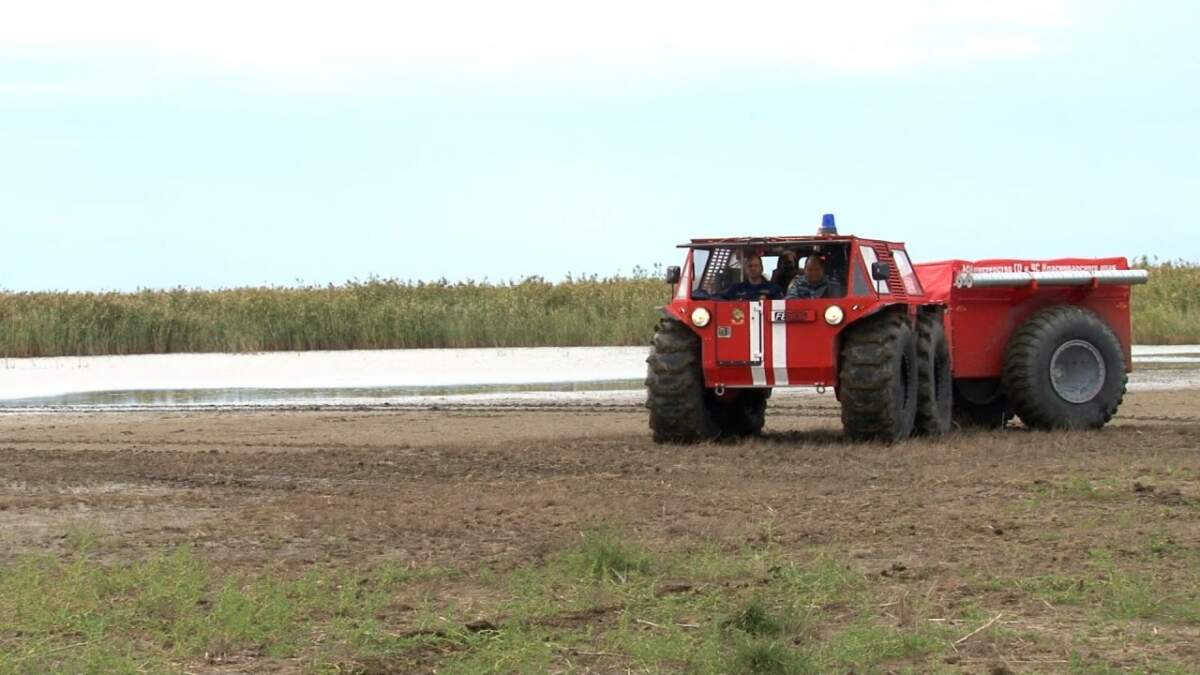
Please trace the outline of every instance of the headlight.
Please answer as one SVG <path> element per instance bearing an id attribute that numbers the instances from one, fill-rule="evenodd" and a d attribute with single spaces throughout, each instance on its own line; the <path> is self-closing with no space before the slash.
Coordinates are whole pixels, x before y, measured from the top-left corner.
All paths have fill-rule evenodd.
<path id="1" fill-rule="evenodd" d="M 824 315 L 825 320 L 828 324 L 836 326 L 840 324 L 844 318 L 844 311 L 838 306 L 834 305 L 829 307 L 825 310 Z"/>
<path id="2" fill-rule="evenodd" d="M 702 307 L 697 307 L 691 314 L 692 323 L 697 327 L 703 328 L 709 323 L 711 317 L 709 311 Z"/>

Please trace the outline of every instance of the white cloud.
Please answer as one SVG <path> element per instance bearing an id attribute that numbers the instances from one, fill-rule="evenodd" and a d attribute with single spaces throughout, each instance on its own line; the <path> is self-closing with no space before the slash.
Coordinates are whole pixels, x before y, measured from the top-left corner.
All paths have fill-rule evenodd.
<path id="1" fill-rule="evenodd" d="M 1041 51 L 1041 45 L 1033 36 L 1026 34 L 1000 34 L 996 35 L 973 35 L 965 42 L 972 52 L 980 56 L 995 57 L 1020 56 L 1032 54 Z"/>
<path id="2" fill-rule="evenodd" d="M 298 75 L 346 73 L 358 69 L 427 72 L 489 73 L 519 70 L 566 71 L 585 67 L 603 72 L 692 71 L 723 67 L 775 67 L 835 70 L 891 70 L 1035 53 L 1047 37 L 1071 22 L 1065 0 L 876 0 L 800 2 L 746 0 L 737 3 L 706 0 L 613 0 L 583 3 L 554 0 L 379 2 L 352 0 L 337 2 L 218 0 L 185 3 L 153 0 L 81 1 L 41 0 L 8 6 L 0 26 L 0 51 L 18 49 L 52 53 L 143 52 L 179 57 L 222 67 Z"/>
<path id="3" fill-rule="evenodd" d="M 6 97 L 19 98 L 44 97 L 57 96 L 65 94 L 69 91 L 68 85 L 60 82 L 13 83 L 0 82 L 0 98 Z"/>

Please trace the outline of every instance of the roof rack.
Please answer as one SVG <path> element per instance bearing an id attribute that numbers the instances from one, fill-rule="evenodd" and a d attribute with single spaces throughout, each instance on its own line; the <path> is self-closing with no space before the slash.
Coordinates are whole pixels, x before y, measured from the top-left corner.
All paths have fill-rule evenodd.
<path id="1" fill-rule="evenodd" d="M 703 238 L 693 239 L 687 243 L 676 245 L 680 248 L 744 247 L 761 246 L 782 246 L 804 244 L 849 243 L 855 238 L 850 235 L 830 236 L 807 235 L 803 236 L 740 237 L 722 238 Z"/>

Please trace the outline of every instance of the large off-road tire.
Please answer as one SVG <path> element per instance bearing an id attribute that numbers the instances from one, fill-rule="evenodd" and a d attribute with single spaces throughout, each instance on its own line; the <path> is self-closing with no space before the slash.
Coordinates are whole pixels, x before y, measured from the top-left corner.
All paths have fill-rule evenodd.
<path id="1" fill-rule="evenodd" d="M 930 312 L 919 317 L 917 324 L 917 361 L 918 369 L 917 404 L 915 431 L 920 434 L 931 435 L 941 435 L 952 428 L 952 412 L 953 390 L 949 347 L 946 338 L 941 312 Z"/>
<path id="2" fill-rule="evenodd" d="M 1095 313 L 1077 306 L 1061 305 L 1041 310 L 1032 316 L 1013 334 L 1006 351 L 1003 382 L 1010 406 L 1026 426 L 1039 429 L 1080 429 L 1101 427 L 1113 417 L 1123 399 L 1127 379 L 1122 345 L 1110 327 Z"/>
<path id="3" fill-rule="evenodd" d="M 953 381 L 953 423 L 961 428 L 974 428 L 997 429 L 1003 428 L 1012 415 L 1008 408 L 1001 382 L 997 379 L 962 379 Z"/>
<path id="4" fill-rule="evenodd" d="M 722 430 L 710 400 L 711 395 L 704 387 L 699 338 L 685 324 L 673 319 L 662 319 L 656 329 L 649 358 L 646 378 L 647 396 L 646 407 L 650 410 L 649 421 L 656 443 L 695 443 L 719 438 Z"/>
<path id="5" fill-rule="evenodd" d="M 907 437 L 913 432 L 917 409 L 917 386 L 918 380 L 916 338 L 906 316 L 894 312 L 867 319 L 847 330 L 842 346 L 839 385 L 842 421 L 845 433 L 851 440 L 878 440 L 893 442 Z"/>
<path id="6" fill-rule="evenodd" d="M 749 389 L 737 390 L 734 400 L 729 402 L 713 401 L 713 407 L 723 436 L 755 436 L 761 434 L 764 425 L 767 400 L 771 390 Z M 727 389 L 726 396 L 731 395 Z"/>

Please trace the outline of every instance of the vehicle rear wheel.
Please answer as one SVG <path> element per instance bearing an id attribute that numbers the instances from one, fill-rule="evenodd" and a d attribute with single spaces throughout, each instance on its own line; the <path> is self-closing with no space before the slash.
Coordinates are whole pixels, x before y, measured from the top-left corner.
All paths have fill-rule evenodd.
<path id="1" fill-rule="evenodd" d="M 997 379 L 958 379 L 953 382 L 953 423 L 962 428 L 978 428 L 1001 429 L 1011 417 L 1003 391 L 1001 382 Z"/>
<path id="2" fill-rule="evenodd" d="M 737 390 L 736 399 L 727 403 L 714 400 L 714 407 L 722 435 L 729 436 L 755 436 L 761 434 L 765 421 L 765 412 L 770 390 L 753 389 Z"/>
<path id="3" fill-rule="evenodd" d="M 1033 315 L 1013 334 L 1006 352 L 1003 382 L 1012 409 L 1028 427 L 1042 429 L 1076 429 L 1101 427 L 1113 417 L 1123 399 L 1127 380 L 1122 345 L 1110 327 L 1096 314 L 1081 307 L 1062 305 L 1048 308 Z"/>
<path id="4" fill-rule="evenodd" d="M 693 443 L 716 439 L 721 435 L 721 427 L 712 408 L 711 395 L 704 387 L 699 338 L 687 326 L 674 319 L 662 319 L 657 327 L 649 356 L 646 381 L 647 393 L 646 407 L 650 410 L 649 421 L 656 443 Z"/>
<path id="5" fill-rule="evenodd" d="M 889 313 L 868 319 L 848 330 L 843 343 L 839 382 L 842 421 L 846 436 L 854 440 L 878 440 L 893 442 L 907 437 L 913 432 L 917 409 L 917 389 L 918 377 L 916 339 L 906 317 L 901 314 Z"/>
<path id="6" fill-rule="evenodd" d="M 950 430 L 952 423 L 952 407 L 953 399 L 950 357 L 941 312 L 931 312 L 920 316 L 917 325 L 917 345 L 918 387 L 915 429 L 918 434 L 939 435 Z"/>

